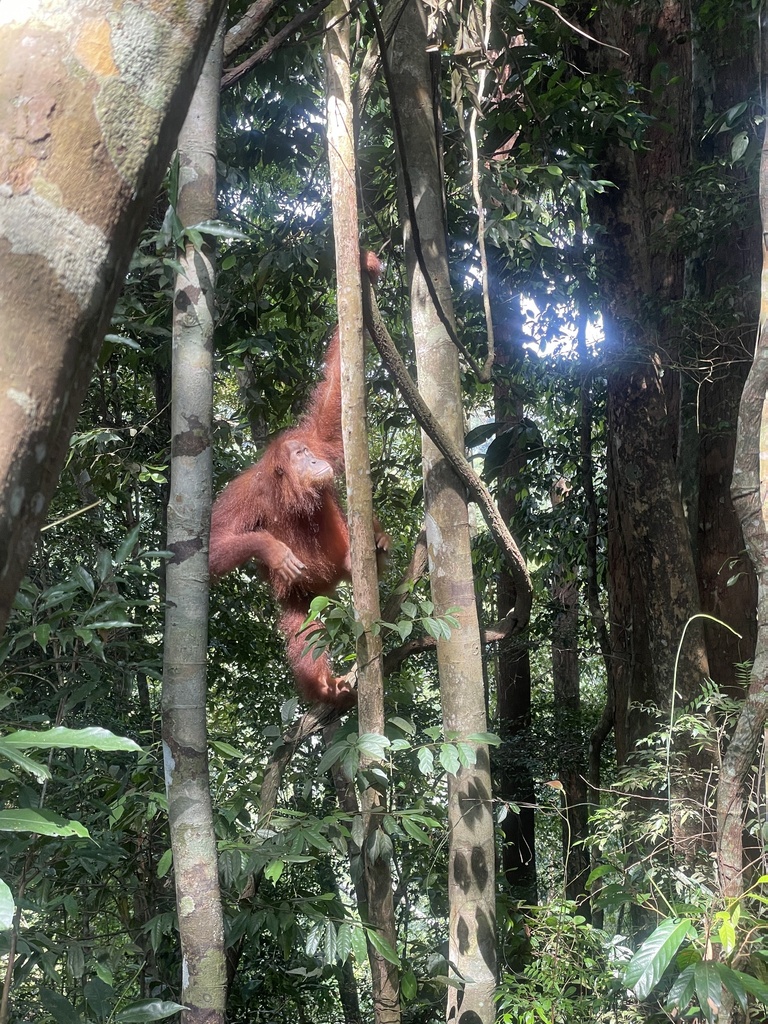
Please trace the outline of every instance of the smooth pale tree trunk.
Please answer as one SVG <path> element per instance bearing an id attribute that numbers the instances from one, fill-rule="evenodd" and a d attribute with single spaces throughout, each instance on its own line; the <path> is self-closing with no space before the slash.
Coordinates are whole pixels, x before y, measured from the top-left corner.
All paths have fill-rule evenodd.
<path id="1" fill-rule="evenodd" d="M 0 628 L 4 625 L 66 456 L 68 442 L 139 233 L 162 180 L 200 70 L 224 6 L 224 0 L 190 0 L 181 6 L 164 0 L 136 0 L 125 18 L 123 3 L 116 0 L 31 0 L 0 4 L 0 411 Z"/>
<path id="2" fill-rule="evenodd" d="M 212 489 L 211 427 L 213 390 L 214 248 L 206 242 L 201 252 L 187 242 L 175 288 L 173 330 L 171 487 L 168 509 L 168 549 L 174 553 L 167 567 L 166 614 L 163 683 L 163 748 L 182 960 L 181 1001 L 186 1007 L 181 1016 L 183 1024 L 224 1024 L 226 1004 L 226 977 L 223 920 L 209 779 L 206 718 L 206 655 L 208 628 L 208 543 Z M 223 33 L 223 24 L 216 36 L 179 139 L 179 192 L 177 212 L 183 225 L 190 226 L 216 217 L 216 144 Z"/>
<path id="3" fill-rule="evenodd" d="M 365 405 L 365 363 L 356 182 L 356 161 L 350 75 L 349 8 L 347 0 L 334 0 L 329 9 L 326 32 L 327 130 L 336 253 L 338 314 L 341 352 L 342 421 L 355 614 L 361 628 L 357 643 L 359 733 L 383 735 L 385 729 L 381 635 L 373 628 L 380 618 L 369 455 Z M 380 792 L 371 785 L 360 794 L 365 838 L 361 852 L 361 874 L 356 878 L 361 917 L 396 953 L 397 947 L 391 875 L 391 841 L 381 827 L 384 806 Z M 398 969 L 368 941 L 368 956 L 371 968 L 374 1017 L 377 1024 L 399 1024 L 400 1013 Z"/>
<path id="4" fill-rule="evenodd" d="M 419 0 L 407 3 L 391 44 L 392 101 L 402 134 L 398 146 L 401 216 L 403 220 L 419 386 L 423 399 L 454 440 L 463 449 L 463 415 L 458 355 L 430 294 L 417 257 L 417 244 L 445 316 L 453 320 L 447 258 L 439 153 L 436 139 L 424 11 Z M 449 988 L 446 1019 L 462 1024 L 490 1024 L 494 1019 L 494 993 L 496 980 L 495 857 L 489 757 L 486 744 L 475 743 L 476 764 L 448 777 L 449 855 L 449 956 L 452 976 L 460 985 Z M 461 623 L 448 640 L 438 640 L 437 652 L 445 732 L 462 738 L 486 731 L 486 713 L 480 637 L 472 570 L 467 498 L 458 478 L 430 439 L 422 434 L 422 453 L 431 590 L 437 616 L 452 609 Z M 418 240 L 409 219 L 406 189 L 410 189 L 416 211 Z"/>

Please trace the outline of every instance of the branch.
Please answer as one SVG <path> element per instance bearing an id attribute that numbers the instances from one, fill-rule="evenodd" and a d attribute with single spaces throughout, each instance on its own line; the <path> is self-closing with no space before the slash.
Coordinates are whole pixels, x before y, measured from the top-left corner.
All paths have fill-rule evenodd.
<path id="1" fill-rule="evenodd" d="M 450 462 L 455 473 L 467 489 L 472 500 L 478 505 L 493 536 L 503 553 L 516 589 L 516 603 L 505 618 L 509 621 L 509 633 L 520 631 L 528 622 L 532 600 L 532 586 L 524 560 L 487 487 L 472 468 L 464 454 L 448 435 L 425 403 L 398 352 L 382 320 L 370 282 L 363 280 L 363 296 L 367 328 L 387 368 L 396 382 L 407 405 L 422 429 L 426 432 L 444 456 Z"/>
<path id="2" fill-rule="evenodd" d="M 221 82 L 222 91 L 232 86 L 254 68 L 260 64 L 266 62 L 287 39 L 307 23 L 316 19 L 329 4 L 332 0 L 320 0 L 306 11 L 298 15 L 258 50 L 239 65 L 224 72 Z"/>

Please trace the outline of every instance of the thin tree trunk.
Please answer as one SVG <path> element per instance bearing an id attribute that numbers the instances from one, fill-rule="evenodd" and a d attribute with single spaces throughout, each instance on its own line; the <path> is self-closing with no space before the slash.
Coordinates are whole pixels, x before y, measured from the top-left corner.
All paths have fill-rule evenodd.
<path id="1" fill-rule="evenodd" d="M 183 1024 L 224 1024 L 226 1004 L 226 980 L 223 921 L 209 780 L 206 720 L 206 655 L 208 624 L 208 586 L 207 553 L 212 483 L 211 436 L 213 360 L 214 290 L 213 250 L 207 245 L 199 252 L 188 242 L 175 288 L 173 335 L 171 490 L 168 511 L 168 549 L 174 552 L 167 569 L 167 601 L 163 683 L 163 742 L 180 937 L 183 961 L 181 995 Z M 183 224 L 190 225 L 216 216 L 216 139 L 223 22 L 210 52 L 180 136 L 179 155 L 181 185 L 177 211 Z"/>
<path id="2" fill-rule="evenodd" d="M 518 814 L 508 809 L 501 823 L 504 840 L 502 850 L 502 867 L 513 898 L 534 906 L 537 901 L 537 884 L 535 850 L 535 792 L 529 747 L 531 732 L 531 671 L 527 637 L 514 636 L 500 643 L 497 661 L 497 711 L 502 742 L 498 757 L 497 790 L 500 798 L 520 807 Z M 496 337 L 496 368 L 494 374 L 494 404 L 496 421 L 502 431 L 520 426 L 524 413 L 521 389 L 515 386 L 515 372 L 522 362 L 521 344 L 522 322 L 517 296 L 512 296 L 501 277 L 501 260 L 492 248 L 489 252 L 491 271 L 490 301 Z M 505 522 L 511 527 L 516 508 L 516 482 L 527 460 L 521 445 L 504 464 L 498 478 L 498 508 Z M 503 564 L 498 574 L 497 595 L 497 614 L 502 620 L 516 604 L 516 587 L 510 573 Z"/>
<path id="3" fill-rule="evenodd" d="M 443 322 L 453 318 L 447 259 L 439 154 L 437 146 L 424 13 L 419 0 L 413 0 L 406 6 L 393 38 L 391 49 L 392 104 L 401 134 L 398 146 L 401 215 L 403 219 L 419 386 L 425 401 L 458 445 L 463 447 L 463 416 L 457 352 Z M 456 1024 L 490 1024 L 494 1019 L 494 995 L 496 978 L 495 853 L 488 746 L 475 743 L 476 763 L 449 777 L 448 816 L 450 835 L 449 866 L 449 959 L 452 974 L 459 987 L 449 989 L 446 1014 Z M 486 731 L 486 718 L 480 638 L 473 581 L 466 493 L 449 464 L 429 438 L 421 434 L 431 590 L 437 616 L 452 608 L 460 624 L 448 640 L 438 640 L 437 651 L 445 733 L 463 738 Z M 420 266 L 423 261 L 442 308 L 437 309 Z M 408 208 L 416 208 L 416 224 L 410 223 Z"/>
<path id="4" fill-rule="evenodd" d="M 376 552 L 365 406 L 365 365 L 356 186 L 356 165 L 351 90 L 348 0 L 334 0 L 329 9 L 326 34 L 328 141 L 337 271 L 337 294 L 342 376 L 342 421 L 354 605 L 361 628 L 357 643 L 359 733 L 363 734 L 385 734 L 381 635 L 373 630 L 380 618 Z M 381 827 L 384 805 L 380 791 L 369 785 L 360 795 L 365 839 L 361 853 L 363 860 L 364 904 L 360 906 L 361 919 L 397 952 L 391 872 L 391 841 Z M 368 954 L 372 975 L 375 1024 L 400 1024 L 399 976 L 397 966 L 383 956 L 368 939 Z"/>

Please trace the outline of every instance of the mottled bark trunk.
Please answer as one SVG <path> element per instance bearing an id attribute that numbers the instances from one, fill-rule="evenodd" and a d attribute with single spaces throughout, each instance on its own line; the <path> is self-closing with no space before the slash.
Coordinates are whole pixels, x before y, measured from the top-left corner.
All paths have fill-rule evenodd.
<path id="1" fill-rule="evenodd" d="M 458 445 L 463 445 L 463 420 L 458 355 L 428 288 L 424 270 L 430 277 L 444 317 L 454 319 L 448 272 L 439 154 L 436 139 L 424 11 L 419 0 L 413 0 L 406 6 L 392 41 L 391 64 L 394 93 L 392 97 L 402 133 L 398 153 L 400 172 L 400 204 L 404 228 L 419 385 L 424 400 Z M 496 974 L 495 923 L 495 859 L 490 770 L 487 745 L 476 744 L 477 763 L 449 777 L 448 816 L 450 835 L 449 870 L 449 959 L 460 987 L 448 990 L 447 1019 L 458 1024 L 493 1024 Z M 438 640 L 437 652 L 445 732 L 466 736 L 486 730 L 486 719 L 480 637 L 472 571 L 467 498 L 452 469 L 428 437 L 421 435 L 431 588 L 437 616 L 453 608 L 460 624 L 448 640 Z M 406 190 L 411 189 L 417 224 L 410 223 Z"/>
<path id="2" fill-rule="evenodd" d="M 181 1001 L 186 1007 L 180 1016 L 183 1024 L 224 1024 L 226 1005 L 226 976 L 223 921 L 208 769 L 206 714 L 206 654 L 208 627 L 208 586 L 207 553 L 212 484 L 211 433 L 213 387 L 214 268 L 212 247 L 198 251 L 188 242 L 176 282 L 173 327 L 171 489 L 168 512 L 168 549 L 174 553 L 167 570 L 166 617 L 163 678 L 163 746 L 182 958 Z M 179 141 L 180 189 L 177 211 L 182 224 L 191 225 L 216 216 L 216 141 L 223 34 L 222 23 L 202 73 Z"/>
<path id="3" fill-rule="evenodd" d="M 357 644 L 359 733 L 385 734 L 381 635 L 373 630 L 380 617 L 365 401 L 365 366 L 356 185 L 356 161 L 351 93 L 349 27 L 349 6 L 347 0 L 335 0 L 328 9 L 326 32 L 327 129 L 336 252 L 338 314 L 341 352 L 342 410 L 347 504 L 351 549 L 351 570 L 356 617 L 362 628 Z M 362 852 L 361 916 L 396 953 L 397 943 L 392 887 L 390 839 L 381 831 L 384 806 L 381 792 L 371 785 L 360 794 L 365 836 Z M 375 1024 L 397 1024 L 400 1020 L 399 969 L 368 942 L 368 954 L 372 977 Z"/>

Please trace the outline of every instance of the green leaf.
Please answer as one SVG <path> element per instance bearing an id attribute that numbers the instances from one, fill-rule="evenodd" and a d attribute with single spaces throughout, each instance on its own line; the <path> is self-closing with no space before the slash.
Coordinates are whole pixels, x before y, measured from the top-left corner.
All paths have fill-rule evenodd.
<path id="1" fill-rule="evenodd" d="M 201 234 L 244 241 L 249 241 L 249 237 L 240 230 L 233 227 L 219 220 L 207 220 L 191 226 L 186 230 L 193 230 Z"/>
<path id="2" fill-rule="evenodd" d="M 7 744 L 4 739 L 0 739 L 0 757 L 4 757 L 31 774 L 40 780 L 51 779 L 51 774 L 47 767 L 15 749 Z"/>
<path id="3" fill-rule="evenodd" d="M 745 154 L 749 146 L 749 136 L 743 131 L 736 134 L 731 145 L 731 152 L 730 156 L 733 163 L 738 162 Z"/>
<path id="4" fill-rule="evenodd" d="M 115 1016 L 114 1020 L 120 1024 L 142 1024 L 153 1021 L 163 1020 L 185 1009 L 183 1005 L 171 1001 L 152 999 L 140 1001 L 127 1006 Z"/>
<path id="5" fill-rule="evenodd" d="M 337 956 L 336 930 L 332 921 L 328 920 L 325 923 L 325 928 L 323 938 L 323 957 L 326 963 L 333 963 Z"/>
<path id="6" fill-rule="evenodd" d="M 120 544 L 114 557 L 115 564 L 119 565 L 126 561 L 131 555 L 135 547 L 138 540 L 140 529 L 140 525 L 136 525 L 129 533 Z"/>
<path id="7" fill-rule="evenodd" d="M 409 816 L 405 815 L 401 819 L 402 828 L 411 838 L 420 843 L 427 845 L 431 844 L 431 839 L 429 835 L 420 828 L 411 820 Z"/>
<path id="8" fill-rule="evenodd" d="M 434 758 L 433 753 L 430 747 L 425 746 L 418 748 L 417 755 L 419 770 L 423 776 L 427 776 L 432 775 L 434 768 Z"/>
<path id="9" fill-rule="evenodd" d="M 352 948 L 357 962 L 360 966 L 366 963 L 368 958 L 365 931 L 362 926 L 356 926 L 351 929 L 351 934 Z"/>
<path id="10" fill-rule="evenodd" d="M 445 771 L 452 775 L 456 775 L 458 773 L 460 766 L 459 756 L 456 747 L 452 744 L 444 743 L 440 745 L 439 758 L 441 764 Z"/>
<path id="11" fill-rule="evenodd" d="M 157 866 L 157 877 L 161 878 L 165 876 L 171 868 L 173 857 L 171 848 L 168 848 L 163 854 L 160 859 Z"/>
<path id="12" fill-rule="evenodd" d="M 683 1012 L 693 997 L 695 988 L 694 969 L 696 965 L 692 964 L 683 970 L 670 988 L 665 1005 L 665 1011 L 670 1012 L 677 1011 L 678 1015 Z"/>
<path id="13" fill-rule="evenodd" d="M 396 953 L 389 944 L 385 938 L 373 929 L 366 929 L 368 939 L 376 951 L 387 961 L 399 967 L 400 963 L 399 959 Z"/>
<path id="14" fill-rule="evenodd" d="M 758 979 L 746 974 L 742 972 L 733 972 L 738 975 L 739 980 L 747 992 L 763 1004 L 768 1005 L 768 985 Z"/>
<path id="15" fill-rule="evenodd" d="M 628 965 L 625 972 L 625 985 L 633 990 L 638 999 L 643 1000 L 648 996 L 658 982 L 691 928 L 691 920 L 686 918 L 681 919 L 669 918 L 662 923 L 641 946 Z"/>
<path id="16" fill-rule="evenodd" d="M 747 1008 L 747 991 L 743 983 L 743 977 L 742 972 L 736 971 L 721 963 L 716 963 L 715 967 L 723 984 L 739 1003 L 744 1012 Z"/>
<path id="17" fill-rule="evenodd" d="M 465 737 L 466 742 L 480 744 L 486 744 L 491 746 L 498 747 L 502 742 L 499 736 L 490 732 L 483 732 L 481 733 L 473 733 Z"/>
<path id="18" fill-rule="evenodd" d="M 282 875 L 284 868 L 284 861 L 280 860 L 272 860 L 266 867 L 264 871 L 264 877 L 273 882 L 277 882 Z"/>
<path id="19" fill-rule="evenodd" d="M 49 811 L 40 811 L 29 809 L 0 810 L 0 831 L 21 832 L 30 832 L 42 835 L 66 837 L 75 836 L 82 838 L 89 838 L 89 832 L 81 823 L 66 819 Z"/>
<path id="20" fill-rule="evenodd" d="M 357 743 L 357 747 L 360 753 L 366 755 L 370 760 L 380 761 L 385 757 L 387 749 L 391 746 L 390 741 L 386 736 L 376 733 L 364 733 L 359 736 Z"/>
<path id="21" fill-rule="evenodd" d="M 73 729 L 62 727 L 55 727 L 45 731 L 20 730 L 3 737 L 2 742 L 18 748 L 36 748 L 40 749 L 63 748 L 81 748 L 105 751 L 141 751 L 141 747 L 132 739 L 117 736 L 108 730 L 98 727 L 91 727 L 80 729 Z"/>
<path id="22" fill-rule="evenodd" d="M 336 955 L 343 964 L 347 960 L 352 949 L 352 929 L 348 923 L 342 922 L 338 928 L 336 938 Z"/>
<path id="23" fill-rule="evenodd" d="M 0 880 L 0 931 L 7 931 L 12 927 L 15 908 L 13 896 L 9 887 L 4 881 Z"/>
<path id="24" fill-rule="evenodd" d="M 53 1018 L 57 1024 L 83 1024 L 83 1018 L 66 998 L 55 991 L 45 988 L 41 988 L 39 994 L 43 1007 Z"/>
<path id="25" fill-rule="evenodd" d="M 694 965 L 694 971 L 696 994 L 700 1009 L 708 1021 L 712 1024 L 719 1013 L 722 994 L 722 985 L 720 976 L 717 971 L 715 965 L 712 961 L 702 961 Z"/>
<path id="26" fill-rule="evenodd" d="M 418 987 L 414 972 L 409 969 L 402 974 L 401 981 L 401 992 L 406 1002 L 411 1002 L 416 998 L 418 991 Z"/>

